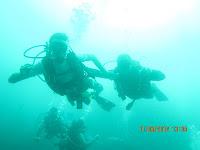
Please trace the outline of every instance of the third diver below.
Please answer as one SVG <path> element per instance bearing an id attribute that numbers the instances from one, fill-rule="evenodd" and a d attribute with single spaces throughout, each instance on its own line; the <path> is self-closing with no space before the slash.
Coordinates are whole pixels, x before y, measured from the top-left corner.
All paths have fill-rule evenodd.
<path id="1" fill-rule="evenodd" d="M 160 71 L 147 68 L 144 67 L 140 65 L 140 63 L 134 60 L 127 54 L 122 54 L 118 56 L 117 61 L 117 66 L 114 70 L 114 72 L 118 75 L 117 79 L 113 80 L 115 81 L 116 89 L 118 92 L 118 96 L 124 100 L 128 97 L 133 100 L 126 107 L 127 110 L 130 110 L 133 105 L 134 101 L 141 98 L 148 98 L 146 99 L 152 98 L 155 96 L 156 99 L 160 101 L 164 101 L 168 100 L 167 96 L 153 83 L 150 82 L 153 81 L 159 81 L 165 79 L 165 75 Z"/>
<path id="2" fill-rule="evenodd" d="M 89 149 L 91 145 L 92 145 L 99 139 L 99 135 L 97 135 L 91 138 L 88 138 L 85 133 L 86 132 L 86 128 L 85 124 L 83 120 L 80 119 L 76 121 L 74 120 L 71 124 L 67 129 L 67 131 L 65 137 L 61 138 L 58 144 L 55 144 L 58 146 L 59 150 L 85 150 Z"/>
<path id="3" fill-rule="evenodd" d="M 90 103 L 90 99 L 91 97 L 96 100 L 96 101 L 103 109 L 108 111 L 112 109 L 115 105 L 111 101 L 107 100 L 99 95 L 103 89 L 102 85 L 97 82 L 94 78 L 96 73 L 100 73 L 107 74 L 106 71 L 98 60 L 94 55 L 86 55 L 78 56 L 70 49 L 67 35 L 63 33 L 54 33 L 50 38 L 48 46 L 45 48 L 47 49 L 46 56 L 42 60 L 42 61 L 35 65 L 26 65 L 21 67 L 19 73 L 15 73 L 10 76 L 8 80 L 11 83 L 15 83 L 22 80 L 38 75 L 43 74 L 46 82 L 51 89 L 56 93 L 63 96 L 66 96 L 68 100 L 72 105 L 76 104 L 78 109 L 82 108 L 83 103 L 88 104 Z M 81 62 L 86 61 L 92 61 L 96 65 L 99 70 L 91 69 L 87 67 Z M 92 89 L 94 92 L 88 92 L 88 89 Z"/>
<path id="4" fill-rule="evenodd" d="M 60 138 L 64 137 L 66 133 L 66 126 L 61 115 L 60 115 L 59 111 L 56 107 L 52 107 L 45 116 L 40 125 L 35 138 L 36 140 L 40 140 L 43 136 L 47 139 L 51 139 L 55 137 Z"/>

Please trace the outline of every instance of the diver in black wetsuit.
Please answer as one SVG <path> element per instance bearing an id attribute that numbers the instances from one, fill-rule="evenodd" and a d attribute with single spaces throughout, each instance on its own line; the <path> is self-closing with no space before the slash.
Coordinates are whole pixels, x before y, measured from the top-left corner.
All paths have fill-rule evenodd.
<path id="1" fill-rule="evenodd" d="M 57 145 L 59 149 L 60 150 L 85 150 L 89 148 L 98 138 L 99 136 L 97 135 L 91 139 L 89 141 L 85 135 L 85 132 L 86 128 L 84 123 L 83 120 L 76 120 L 78 121 L 73 121 L 70 127 L 68 127 L 67 133 L 65 137 L 61 139 L 59 143 Z"/>
<path id="2" fill-rule="evenodd" d="M 40 140 L 43 136 L 48 139 L 51 139 L 55 137 L 59 138 L 63 138 L 65 136 L 66 132 L 67 129 L 65 124 L 62 118 L 58 112 L 58 109 L 54 107 L 52 107 L 48 112 L 47 114 L 42 121 L 40 125 L 36 135 L 35 140 Z"/>
<path id="3" fill-rule="evenodd" d="M 142 66 L 136 61 L 132 59 L 129 55 L 125 54 L 122 54 L 118 56 L 117 61 L 117 67 L 113 70 L 115 71 L 113 72 L 117 74 L 117 78 L 113 81 L 115 81 L 116 88 L 118 92 L 118 96 L 124 100 L 128 97 L 133 101 L 127 105 L 126 110 L 130 110 L 133 105 L 134 101 L 141 98 L 148 98 L 146 99 L 152 98 L 155 96 L 157 100 L 161 101 L 165 101 L 168 99 L 161 90 L 159 90 L 157 86 L 153 83 L 150 82 L 153 81 L 160 81 L 164 79 L 165 79 L 165 75 L 160 71 L 147 68 L 146 68 Z"/>
<path id="4" fill-rule="evenodd" d="M 103 89 L 102 85 L 97 82 L 94 79 L 96 73 L 103 72 L 103 74 L 107 74 L 106 71 L 98 60 L 94 55 L 87 55 L 77 56 L 74 52 L 70 50 L 68 41 L 68 37 L 63 33 L 56 33 L 51 36 L 49 41 L 49 45 L 47 48 L 48 52 L 41 62 L 37 64 L 32 66 L 28 65 L 22 66 L 19 73 L 15 73 L 10 76 L 8 80 L 11 83 L 15 83 L 22 80 L 41 74 L 43 74 L 46 82 L 51 89 L 56 93 L 63 96 L 67 97 L 69 102 L 73 105 L 76 103 L 78 109 L 81 109 L 83 103 L 88 104 L 90 103 L 90 97 L 96 100 L 96 101 L 103 109 L 108 111 L 112 109 L 115 105 L 110 101 L 104 98 L 99 96 L 100 93 Z M 91 61 L 97 66 L 99 70 L 92 69 L 88 68 L 81 62 L 86 61 Z M 88 92 L 88 89 L 92 89 L 94 92 Z"/>

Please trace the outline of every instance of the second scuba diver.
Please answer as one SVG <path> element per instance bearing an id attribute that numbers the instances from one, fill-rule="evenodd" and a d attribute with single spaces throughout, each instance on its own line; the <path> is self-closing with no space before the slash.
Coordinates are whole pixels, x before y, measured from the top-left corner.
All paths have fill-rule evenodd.
<path id="1" fill-rule="evenodd" d="M 149 99 L 154 97 L 158 100 L 160 101 L 164 101 L 168 100 L 167 96 L 153 83 L 150 82 L 153 81 L 160 81 L 164 79 L 165 79 L 165 75 L 160 71 L 147 68 L 144 67 L 140 65 L 140 63 L 132 59 L 129 55 L 125 54 L 122 54 L 118 56 L 117 61 L 117 65 L 113 72 L 117 74 L 117 78 L 114 79 L 114 80 L 118 94 L 118 96 L 124 100 L 128 97 L 133 100 L 126 107 L 127 110 L 130 110 L 132 108 L 134 101 L 138 99 L 145 98 Z"/>

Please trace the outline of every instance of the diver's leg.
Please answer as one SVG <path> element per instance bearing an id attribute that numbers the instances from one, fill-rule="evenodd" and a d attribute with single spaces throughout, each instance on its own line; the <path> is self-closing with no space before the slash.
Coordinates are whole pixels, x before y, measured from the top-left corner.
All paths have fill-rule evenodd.
<path id="1" fill-rule="evenodd" d="M 87 78 L 85 81 L 86 86 L 89 88 L 93 89 L 95 91 L 96 95 L 99 95 L 103 90 L 103 86 L 94 79 L 92 78 Z"/>
<path id="2" fill-rule="evenodd" d="M 104 91 L 103 90 L 103 86 L 96 81 L 96 80 L 89 78 L 88 77 L 89 88 L 91 88 L 95 90 L 94 98 L 96 101 L 101 107 L 103 109 L 107 111 L 110 111 L 115 105 L 114 103 L 100 96 L 99 97 L 100 92 Z"/>
<path id="3" fill-rule="evenodd" d="M 162 71 L 155 70 L 151 70 L 150 77 L 151 80 L 154 81 L 160 81 L 165 79 L 165 77 L 164 73 L 160 72 Z"/>
<path id="4" fill-rule="evenodd" d="M 65 90 L 66 95 L 69 102 L 73 107 L 76 103 L 77 109 L 82 109 L 82 98 L 80 92 L 79 94 L 79 90 L 76 89 L 78 88 L 71 88 L 70 90 L 66 89 L 68 90 Z"/>
<path id="5" fill-rule="evenodd" d="M 91 97 L 86 97 L 88 98 L 83 98 L 83 102 L 87 105 L 89 105 L 91 101 L 90 98 Z"/>
<path id="6" fill-rule="evenodd" d="M 119 80 L 114 80 L 115 86 L 116 91 L 117 89 L 118 95 L 123 101 L 126 99 L 126 96 L 124 92 L 124 89 L 123 89 L 121 84 Z"/>
<path id="7" fill-rule="evenodd" d="M 148 81 L 145 85 L 143 90 L 141 90 L 141 95 L 143 96 L 139 98 L 151 99 L 154 98 L 154 94 L 152 86 L 153 85 L 149 82 Z"/>
<path id="8" fill-rule="evenodd" d="M 168 97 L 155 85 L 157 84 L 152 83 L 151 85 L 152 91 L 154 95 L 158 101 L 167 101 L 168 99 Z"/>
<path id="9" fill-rule="evenodd" d="M 73 106 L 75 105 L 74 99 L 67 95 L 66 96 L 66 97 L 69 103 Z"/>
<path id="10" fill-rule="evenodd" d="M 130 110 L 132 108 L 135 101 L 135 99 L 134 99 L 129 103 L 128 104 L 126 107 L 126 110 Z"/>
<path id="11" fill-rule="evenodd" d="M 77 109 L 82 109 L 83 105 L 81 97 L 79 99 L 78 97 L 76 101 L 77 105 Z"/>

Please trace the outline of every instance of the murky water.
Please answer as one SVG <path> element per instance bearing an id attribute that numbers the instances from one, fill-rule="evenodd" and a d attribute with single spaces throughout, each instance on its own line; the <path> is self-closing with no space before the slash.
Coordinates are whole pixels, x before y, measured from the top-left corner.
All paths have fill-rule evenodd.
<path id="1" fill-rule="evenodd" d="M 58 108 L 65 122 L 70 122 L 75 119 L 84 119 L 88 135 L 93 136 L 99 133 L 99 140 L 87 149 L 96 150 L 108 149 L 123 150 L 175 150 L 179 149 L 184 150 L 200 150 L 200 137 L 199 133 L 200 127 L 199 112 L 200 97 L 199 95 L 200 83 L 199 57 L 200 53 L 200 10 L 200 4 L 198 0 L 167 0 L 138 1 L 124 0 L 114 1 L 96 0 L 98 1 L 87 0 L 83 1 L 79 0 L 73 1 L 58 0 L 42 1 L 36 0 L 24 1 L 8 0 L 0 2 L 0 12 L 1 16 L 0 27 L 1 68 L 0 127 L 0 149 L 5 150 L 9 149 L 34 150 L 47 149 L 51 150 L 58 149 L 55 140 L 50 140 L 44 139 L 39 142 L 35 142 L 34 138 L 41 120 L 49 109 L 54 106 Z M 155 99 L 143 99 L 136 101 L 131 111 L 126 111 L 125 108 L 128 101 L 123 101 L 118 97 L 112 81 L 103 79 L 96 80 L 104 85 L 104 90 L 101 94 L 116 104 L 116 107 L 110 112 L 106 112 L 99 107 L 94 100 L 89 106 L 84 105 L 83 110 L 78 110 L 67 102 L 65 97 L 58 96 L 50 90 L 46 84 L 36 77 L 25 80 L 16 84 L 8 84 L 8 78 L 11 73 L 18 71 L 21 65 L 32 62 L 32 59 L 28 59 L 22 56 L 25 49 L 34 45 L 44 44 L 54 32 L 65 32 L 69 37 L 70 45 L 74 52 L 78 54 L 95 54 L 104 65 L 107 69 L 112 68 L 118 55 L 122 53 L 128 53 L 133 58 L 140 62 L 144 66 L 163 71 L 166 75 L 166 79 L 156 83 L 169 98 L 169 101 L 163 102 L 156 101 Z M 142 126 L 147 128 L 150 127 L 167 127 L 171 128 L 180 127 L 187 127 L 187 131 L 153 132 L 141 131 Z M 43 49 L 38 48 L 30 52 L 33 56 Z M 93 67 L 92 63 L 87 63 L 87 65 Z"/>

